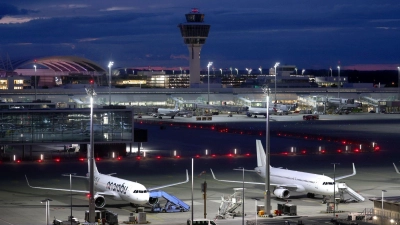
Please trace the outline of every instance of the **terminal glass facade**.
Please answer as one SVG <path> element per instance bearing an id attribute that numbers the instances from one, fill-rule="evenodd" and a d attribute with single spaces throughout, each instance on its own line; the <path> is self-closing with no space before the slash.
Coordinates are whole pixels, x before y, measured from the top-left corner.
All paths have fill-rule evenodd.
<path id="1" fill-rule="evenodd" d="M 0 110 L 0 142 L 4 144 L 26 144 L 49 143 L 90 143 L 90 109 L 47 109 L 27 110 L 21 109 L 19 110 Z M 133 109 L 94 109 L 93 118 L 94 143 L 127 142 L 132 142 L 133 118 Z"/>

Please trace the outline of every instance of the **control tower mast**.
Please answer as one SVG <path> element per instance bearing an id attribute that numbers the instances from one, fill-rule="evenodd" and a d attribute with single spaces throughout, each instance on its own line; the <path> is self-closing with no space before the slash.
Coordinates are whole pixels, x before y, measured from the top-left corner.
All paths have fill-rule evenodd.
<path id="1" fill-rule="evenodd" d="M 205 42 L 207 38 L 210 29 L 210 25 L 204 23 L 204 14 L 202 14 L 194 7 L 189 14 L 185 14 L 187 23 L 182 23 L 178 25 L 180 29 L 184 42 L 188 47 L 189 51 L 190 67 L 190 87 L 200 83 L 200 53 L 202 46 Z"/>

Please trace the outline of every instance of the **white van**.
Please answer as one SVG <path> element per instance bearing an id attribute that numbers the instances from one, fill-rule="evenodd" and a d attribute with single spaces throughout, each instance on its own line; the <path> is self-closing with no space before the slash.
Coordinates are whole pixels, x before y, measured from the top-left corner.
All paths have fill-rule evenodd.
<path id="1" fill-rule="evenodd" d="M 193 222 L 189 219 L 187 221 L 187 225 L 217 225 L 213 220 L 205 219 L 194 219 Z"/>

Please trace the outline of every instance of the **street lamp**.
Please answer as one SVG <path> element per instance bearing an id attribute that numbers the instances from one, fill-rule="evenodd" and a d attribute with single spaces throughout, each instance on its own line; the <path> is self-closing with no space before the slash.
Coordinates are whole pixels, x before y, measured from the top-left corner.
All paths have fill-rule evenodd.
<path id="1" fill-rule="evenodd" d="M 400 100 L 400 67 L 397 67 L 398 71 L 398 98 L 396 99 Z"/>
<path id="2" fill-rule="evenodd" d="M 382 197 L 381 202 L 382 200 L 382 207 L 381 205 L 382 209 L 382 219 L 383 217 L 384 203 L 384 192 L 388 192 L 386 190 L 382 190 Z"/>
<path id="3" fill-rule="evenodd" d="M 338 70 L 338 98 L 340 98 L 340 66 L 337 66 Z"/>
<path id="4" fill-rule="evenodd" d="M 279 66 L 280 63 L 278 62 L 276 62 L 274 66 L 275 72 L 275 92 L 274 90 L 275 94 L 275 100 L 274 98 L 275 102 L 276 103 L 277 103 L 276 92 L 276 87 L 277 75 L 277 71 L 276 71 L 278 66 Z M 267 110 L 268 112 L 268 107 Z"/>
<path id="5" fill-rule="evenodd" d="M 304 75 L 305 69 L 302 69 L 302 75 Z"/>
<path id="6" fill-rule="evenodd" d="M 232 76 L 232 67 L 230 67 L 231 74 Z"/>
<path id="7" fill-rule="evenodd" d="M 239 169 L 242 169 L 242 174 L 243 172 L 242 179 L 242 225 L 244 225 L 244 202 L 245 204 L 244 195 L 244 167 L 239 167 Z"/>
<path id="8" fill-rule="evenodd" d="M 76 175 L 76 173 L 72 173 L 68 174 L 63 174 L 63 176 L 68 176 L 69 174 L 70 178 L 70 200 L 71 208 L 70 206 L 71 212 L 70 218 L 71 224 L 72 225 L 72 217 L 73 219 L 72 210 L 72 175 Z"/>
<path id="9" fill-rule="evenodd" d="M 91 80 L 90 83 L 91 84 L 89 88 L 86 88 L 86 92 L 90 97 L 90 150 L 88 149 L 89 172 L 89 218 L 88 222 L 93 223 L 95 222 L 95 212 L 94 191 L 94 143 L 93 122 L 93 96 L 96 95 L 95 90 L 94 92 L 93 80 Z"/>
<path id="10" fill-rule="evenodd" d="M 260 75 L 262 74 L 262 67 L 261 66 L 259 67 Z"/>
<path id="11" fill-rule="evenodd" d="M 35 86 L 34 84 L 35 90 L 35 100 L 37 100 L 37 88 L 36 73 L 36 68 L 37 68 L 35 63 L 34 67 L 35 73 Z"/>
<path id="12" fill-rule="evenodd" d="M 330 66 L 331 78 L 332 76 L 332 68 Z"/>
<path id="13" fill-rule="evenodd" d="M 264 210 L 266 215 L 270 215 L 271 210 L 271 206 L 270 185 L 270 141 L 269 120 L 269 101 L 270 88 L 266 85 L 265 84 L 262 88 L 263 91 L 266 95 L 266 157 L 265 178 L 265 189 L 266 191 L 264 201 Z"/>
<path id="14" fill-rule="evenodd" d="M 235 69 L 237 73 L 238 76 L 238 69 L 236 67 Z"/>
<path id="15" fill-rule="evenodd" d="M 182 67 L 180 67 L 181 74 L 182 76 Z"/>
<path id="16" fill-rule="evenodd" d="M 334 198 L 333 201 L 334 204 L 333 207 L 334 205 L 333 210 L 333 218 L 335 218 L 336 204 L 336 197 L 335 195 L 336 191 L 336 187 L 335 182 L 336 184 L 335 171 L 336 165 L 340 165 L 340 163 L 332 163 L 334 166 L 334 181 L 333 185 L 334 183 L 333 198 Z"/>
<path id="17" fill-rule="evenodd" d="M 297 76 L 297 66 L 295 69 L 296 73 Z"/>
<path id="18" fill-rule="evenodd" d="M 208 99 L 207 104 L 209 104 L 209 100 L 210 101 L 209 99 L 210 87 L 209 72 L 210 65 L 211 67 L 213 63 L 213 62 L 208 62 L 207 69 L 208 67 Z"/>
<path id="19" fill-rule="evenodd" d="M 113 66 L 114 62 L 110 61 L 108 65 L 109 71 L 109 105 L 111 105 L 111 67 Z"/>
<path id="20" fill-rule="evenodd" d="M 50 214 L 49 216 L 50 201 L 51 201 L 53 200 L 48 198 L 40 201 L 42 202 L 40 203 L 45 203 L 46 207 L 46 225 L 48 225 L 49 219 Z"/>
<path id="21" fill-rule="evenodd" d="M 220 67 L 219 71 L 220 70 L 222 76 L 222 69 Z"/>

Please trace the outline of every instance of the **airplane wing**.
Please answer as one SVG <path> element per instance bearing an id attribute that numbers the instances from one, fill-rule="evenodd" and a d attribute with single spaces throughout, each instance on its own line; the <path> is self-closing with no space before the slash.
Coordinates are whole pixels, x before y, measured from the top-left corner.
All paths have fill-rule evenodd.
<path id="1" fill-rule="evenodd" d="M 393 162 L 394 167 L 396 171 L 396 173 L 400 174 L 400 173 L 395 164 Z"/>
<path id="2" fill-rule="evenodd" d="M 25 175 L 28 186 L 32 188 L 39 189 L 47 190 L 64 191 L 69 192 L 82 193 L 89 194 L 90 192 L 91 191 L 83 190 L 63 189 L 55 188 L 39 187 L 31 186 L 29 183 L 27 176 Z M 113 196 L 115 195 L 111 192 L 95 192 L 98 194 L 106 196 Z"/>
<path id="3" fill-rule="evenodd" d="M 356 175 L 356 171 L 354 163 L 352 163 L 353 167 L 353 173 L 348 175 L 337 177 L 336 176 L 335 181 L 343 179 L 349 177 Z"/>
<path id="4" fill-rule="evenodd" d="M 244 171 L 249 172 L 258 172 L 255 170 L 248 170 L 244 169 Z M 243 169 L 242 169 L 234 169 L 232 170 L 243 171 Z"/>
<path id="5" fill-rule="evenodd" d="M 188 170 L 186 170 L 186 180 L 181 182 L 169 184 L 164 185 L 150 188 L 147 190 L 150 191 L 161 189 L 167 187 L 173 186 L 185 183 L 187 183 L 189 180 Z"/>
<path id="6" fill-rule="evenodd" d="M 214 179 L 221 182 L 225 182 L 238 183 L 253 184 L 258 185 L 265 185 L 265 182 L 245 182 L 241 181 L 225 180 L 221 180 L 216 178 L 212 170 L 213 169 L 210 169 Z M 280 184 L 274 184 L 270 183 L 271 186 L 283 186 Z"/>

